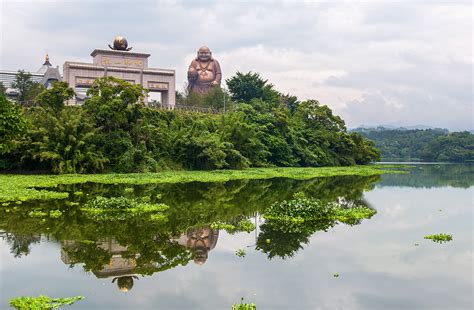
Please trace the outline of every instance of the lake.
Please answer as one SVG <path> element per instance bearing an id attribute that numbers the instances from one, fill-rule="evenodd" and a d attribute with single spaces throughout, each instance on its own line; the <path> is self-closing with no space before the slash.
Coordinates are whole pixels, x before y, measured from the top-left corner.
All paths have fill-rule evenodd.
<path id="1" fill-rule="evenodd" d="M 263 180 L 236 180 L 223 183 L 203 183 L 199 182 L 126 186 L 90 183 L 59 186 L 56 190 L 70 192 L 69 198 L 64 200 L 38 201 L 0 207 L 1 256 L 0 271 L 0 308 L 7 308 L 9 300 L 15 297 L 45 295 L 59 297 L 83 295 L 85 299 L 69 307 L 73 309 L 229 309 L 243 298 L 245 302 L 254 302 L 259 309 L 473 309 L 473 204 L 474 166 L 459 164 L 411 164 L 406 174 L 386 174 L 379 176 L 344 176 L 298 180 L 279 178 Z M 325 204 L 336 204 L 342 208 L 364 207 L 376 211 L 374 215 L 360 220 L 347 222 L 323 220 L 305 225 L 284 225 L 264 219 L 269 206 L 293 199 L 296 192 Z M 99 197 L 109 203 L 169 205 L 164 217 L 155 217 L 140 213 L 127 216 L 84 211 Z M 438 244 L 423 237 L 439 233 L 452 234 L 453 241 Z"/>

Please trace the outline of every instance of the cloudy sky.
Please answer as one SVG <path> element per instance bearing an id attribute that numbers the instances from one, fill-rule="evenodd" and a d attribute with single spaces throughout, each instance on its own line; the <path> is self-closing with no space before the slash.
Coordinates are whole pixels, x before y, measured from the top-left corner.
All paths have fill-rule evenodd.
<path id="1" fill-rule="evenodd" d="M 225 79 L 237 72 L 255 71 L 274 84 L 279 91 L 296 95 L 302 100 L 313 98 L 329 106 L 346 120 L 348 126 L 387 124 L 408 126 L 422 124 L 458 130 L 473 129 L 473 6 L 471 1 L 440 0 L 436 1 L 411 0 L 403 1 L 156 1 L 66 1 L 12 1 L 0 0 L 0 68 L 10 70 L 22 69 L 35 71 L 42 65 L 44 54 L 49 53 L 52 64 L 61 66 L 66 60 L 91 62 L 90 52 L 96 48 L 106 48 L 116 35 L 121 34 L 127 38 L 134 51 L 152 53 L 148 63 L 152 67 L 176 69 L 178 90 L 182 88 L 185 81 L 187 67 L 199 46 L 208 45 L 221 64 Z"/>

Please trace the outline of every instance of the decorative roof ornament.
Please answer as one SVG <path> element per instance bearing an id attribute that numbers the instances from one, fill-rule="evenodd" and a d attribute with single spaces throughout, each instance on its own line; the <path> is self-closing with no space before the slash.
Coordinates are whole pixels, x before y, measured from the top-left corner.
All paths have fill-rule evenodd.
<path id="1" fill-rule="evenodd" d="M 49 56 L 47 53 L 45 56 L 45 63 L 44 61 L 43 66 L 52 66 L 52 65 L 49 60 Z"/>
<path id="2" fill-rule="evenodd" d="M 125 51 L 129 51 L 133 48 L 132 47 L 128 48 L 128 43 L 126 39 L 122 36 L 116 36 L 113 43 L 113 48 L 110 44 L 108 45 L 110 49 L 114 50 Z"/>
<path id="3" fill-rule="evenodd" d="M 52 65 L 49 59 L 49 55 L 47 53 L 45 56 L 45 60 L 41 67 L 39 69 L 36 73 L 45 75 L 46 73 L 49 69 L 52 69 Z"/>

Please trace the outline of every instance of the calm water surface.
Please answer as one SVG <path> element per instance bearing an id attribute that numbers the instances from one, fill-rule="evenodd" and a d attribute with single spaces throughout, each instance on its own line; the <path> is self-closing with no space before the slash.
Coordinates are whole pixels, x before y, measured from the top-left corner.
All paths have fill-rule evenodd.
<path id="1" fill-rule="evenodd" d="M 304 181 L 283 179 L 240 181 L 214 184 L 200 183 L 137 186 L 133 187 L 93 184 L 61 187 L 57 190 L 71 192 L 68 200 L 25 204 L 15 210 L 10 207 L 0 208 L 0 308 L 7 308 L 10 298 L 25 295 L 32 296 L 42 294 L 58 297 L 82 295 L 87 298 L 73 305 L 70 309 L 228 309 L 241 298 L 257 304 L 257 309 L 473 309 L 473 165 L 435 165 L 415 165 L 409 174 L 387 174 L 382 176 L 322 178 Z M 378 213 L 356 225 L 338 224 L 325 231 L 316 226 L 289 233 L 283 228 L 265 222 L 261 215 L 269 205 L 290 198 L 297 192 L 328 202 L 336 202 L 346 207 L 365 206 L 375 209 Z M 80 206 L 97 196 L 110 197 L 147 197 L 153 202 L 164 202 L 172 207 L 167 212 L 167 222 L 152 223 L 139 218 L 111 221 L 97 221 L 84 216 Z M 213 222 L 236 223 L 245 217 L 258 225 L 251 233 L 210 229 Z M 66 210 L 58 218 L 31 217 L 31 209 L 41 210 L 56 209 Z M 451 233 L 454 241 L 442 244 L 423 239 L 426 234 Z M 245 258 L 235 255 L 237 249 L 246 250 Z"/>

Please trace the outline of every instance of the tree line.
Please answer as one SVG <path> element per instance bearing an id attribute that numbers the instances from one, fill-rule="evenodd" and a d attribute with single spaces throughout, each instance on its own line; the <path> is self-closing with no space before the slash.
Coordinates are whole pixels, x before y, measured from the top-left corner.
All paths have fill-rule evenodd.
<path id="1" fill-rule="evenodd" d="M 474 160 L 474 135 L 467 131 L 450 133 L 442 129 L 408 130 L 399 129 L 389 130 L 388 129 L 382 130 L 376 129 L 372 130 L 364 129 L 356 129 L 355 131 L 360 133 L 370 140 L 374 141 L 375 145 L 381 152 L 382 158 L 389 159 L 420 159 L 426 161 L 444 161 L 461 162 Z"/>
<path id="2" fill-rule="evenodd" d="M 228 91 L 217 88 L 205 95 L 181 94 L 177 98 L 186 104 L 222 109 L 226 101 L 226 113 L 208 114 L 156 109 L 143 103 L 146 90 L 140 86 L 112 77 L 98 78 L 88 91 L 88 98 L 83 106 L 65 106 L 64 102 L 74 96 L 74 91 L 64 82 L 55 82 L 50 89 L 43 89 L 35 98 L 36 106 L 21 107 L 0 94 L 0 170 L 44 171 L 58 173 L 149 172 L 170 169 L 240 169 L 249 167 L 294 166 L 331 166 L 363 164 L 379 159 L 379 152 L 372 142 L 358 133 L 349 133 L 343 120 L 332 113 L 331 109 L 315 100 L 298 101 L 296 97 L 282 94 L 256 73 L 239 73 L 227 80 Z"/>

